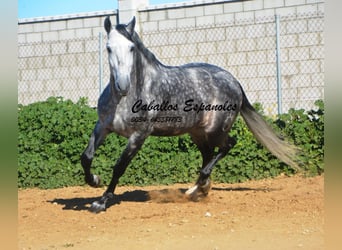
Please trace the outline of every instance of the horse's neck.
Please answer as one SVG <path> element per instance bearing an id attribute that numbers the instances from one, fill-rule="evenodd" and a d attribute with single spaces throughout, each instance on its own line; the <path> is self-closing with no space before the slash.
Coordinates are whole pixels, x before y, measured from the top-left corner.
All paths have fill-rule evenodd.
<path id="1" fill-rule="evenodd" d="M 162 65 L 158 60 L 152 62 L 147 58 L 143 56 L 141 58 L 140 66 L 138 69 L 139 73 L 137 75 L 141 74 L 140 75 L 143 79 L 143 81 L 154 80 L 155 80 L 156 77 L 158 77 L 158 72 L 159 72 Z M 140 80 L 142 80 L 141 78 Z"/>
<path id="2" fill-rule="evenodd" d="M 167 66 L 166 66 L 160 62 L 154 54 L 141 43 L 140 46 L 139 53 L 140 53 L 136 60 L 138 60 L 135 66 L 135 71 L 136 71 L 135 75 L 134 88 L 138 90 L 138 94 L 140 92 L 139 88 L 143 87 L 146 83 L 150 82 L 154 82 L 158 81 L 161 76 L 162 78 L 162 72 L 166 72 L 167 70 Z"/>

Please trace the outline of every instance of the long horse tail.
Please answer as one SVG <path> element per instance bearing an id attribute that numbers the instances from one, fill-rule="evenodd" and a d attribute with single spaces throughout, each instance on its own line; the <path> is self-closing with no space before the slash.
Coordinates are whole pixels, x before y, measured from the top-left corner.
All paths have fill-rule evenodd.
<path id="1" fill-rule="evenodd" d="M 300 168 L 296 162 L 297 156 L 300 150 L 296 147 L 278 137 L 278 136 L 270 126 L 263 118 L 254 108 L 250 103 L 247 98 L 242 88 L 241 88 L 243 96 L 242 104 L 240 112 L 246 123 L 248 127 L 254 135 L 259 142 L 269 150 L 272 154 L 285 163 L 294 169 L 300 172 Z"/>

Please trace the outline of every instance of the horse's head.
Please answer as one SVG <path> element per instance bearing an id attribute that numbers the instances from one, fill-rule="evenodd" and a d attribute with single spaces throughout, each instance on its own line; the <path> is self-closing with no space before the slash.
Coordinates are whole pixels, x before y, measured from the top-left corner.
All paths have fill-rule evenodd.
<path id="1" fill-rule="evenodd" d="M 126 25 L 120 24 L 113 28 L 109 17 L 107 17 L 104 23 L 104 27 L 108 35 L 108 39 L 106 45 L 109 60 L 111 79 L 111 83 L 114 84 L 116 90 L 123 96 L 127 95 L 130 88 L 131 82 L 131 73 L 133 69 L 134 65 L 134 52 L 135 46 L 131 38 L 134 33 L 135 21 L 135 17 Z"/>

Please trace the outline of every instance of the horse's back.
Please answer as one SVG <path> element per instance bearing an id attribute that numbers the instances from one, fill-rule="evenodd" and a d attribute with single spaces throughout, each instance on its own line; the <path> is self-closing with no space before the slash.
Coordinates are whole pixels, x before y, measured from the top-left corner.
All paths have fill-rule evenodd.
<path id="1" fill-rule="evenodd" d="M 197 87 L 207 86 L 211 87 L 212 91 L 205 93 L 210 95 L 210 92 L 215 93 L 236 101 L 240 103 L 242 100 L 242 89 L 240 84 L 238 80 L 228 71 L 216 65 L 205 63 L 191 63 L 180 66 L 184 71 L 189 73 L 190 80 L 194 80 L 192 81 L 198 83 L 203 86 L 199 86 Z"/>

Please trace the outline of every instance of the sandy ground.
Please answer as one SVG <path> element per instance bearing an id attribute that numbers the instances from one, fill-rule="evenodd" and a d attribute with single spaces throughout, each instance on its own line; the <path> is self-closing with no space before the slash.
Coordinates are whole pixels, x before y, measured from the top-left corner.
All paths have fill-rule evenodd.
<path id="1" fill-rule="evenodd" d="M 324 176 L 309 178 L 294 176 L 235 184 L 215 184 L 207 197 L 195 202 L 188 200 L 184 193 L 191 184 L 180 184 L 169 186 L 134 187 L 130 186 L 118 187 L 116 191 L 116 199 L 105 212 L 94 214 L 88 211 L 89 205 L 104 192 L 104 188 L 96 189 L 89 187 L 73 187 L 50 190 L 28 189 L 18 191 L 18 249 L 160 249 L 258 249 L 306 249 L 310 250 L 324 249 Z"/>

